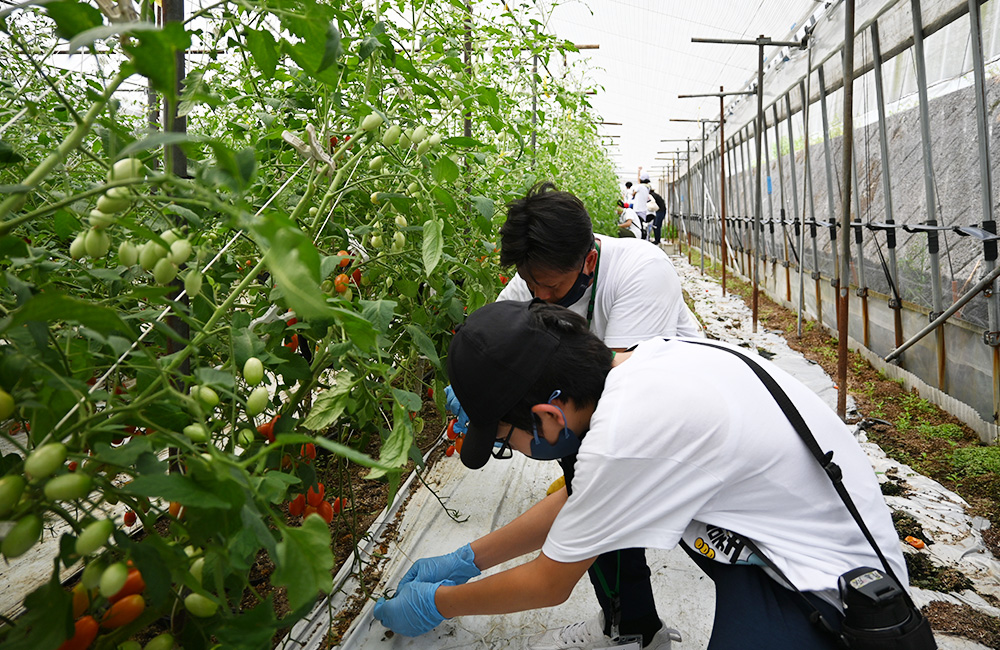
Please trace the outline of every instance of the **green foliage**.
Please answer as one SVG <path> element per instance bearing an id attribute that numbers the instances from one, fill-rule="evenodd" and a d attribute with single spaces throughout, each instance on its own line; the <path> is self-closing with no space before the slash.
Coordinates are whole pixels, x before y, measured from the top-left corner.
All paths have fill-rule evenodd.
<path id="1" fill-rule="evenodd" d="M 939 438 L 949 440 L 961 440 L 965 435 L 964 431 L 961 426 L 951 423 L 944 423 L 939 425 L 918 424 L 916 430 L 922 435 L 929 438 Z"/>
<path id="2" fill-rule="evenodd" d="M 0 631 L 0 643 L 16 640 L 39 650 L 58 647 L 71 625 L 30 628 L 44 599 L 48 617 L 71 623 L 69 599 L 55 577 L 78 561 L 72 544 L 82 527 L 125 505 L 147 526 L 165 530 L 136 541 L 119 529 L 88 563 L 133 560 L 149 584 L 146 623 L 171 614 L 192 591 L 222 605 L 216 617 L 188 617 L 180 636 L 186 648 L 208 647 L 213 639 L 241 647 L 254 646 L 305 613 L 316 596 L 330 588 L 330 532 L 319 517 L 288 521 L 283 506 L 316 482 L 316 470 L 300 452 L 307 443 L 358 466 L 395 489 L 414 454 L 414 417 L 430 387 L 440 401 L 444 358 L 455 326 L 502 289 L 496 251 L 504 205 L 538 180 L 550 179 L 581 197 L 600 231 L 612 231 L 617 180 L 593 126 L 598 122 L 581 88 L 524 64 L 535 54 L 545 63 L 573 46 L 520 24 L 518 14 L 477 6 L 470 18 L 463 3 L 286 0 L 279 3 L 216 3 L 187 23 L 154 24 L 155 2 L 143 0 L 136 16 L 110 17 L 83 0 L 60 0 L 5 9 L 0 83 L 0 330 L 0 386 L 15 402 L 15 413 L 0 428 L 19 449 L 0 463 L 3 476 L 22 473 L 19 457 L 48 442 L 61 441 L 95 486 L 95 494 L 68 507 L 45 499 L 40 485 L 31 485 L 4 519 L 40 516 L 69 524 L 48 585 L 26 599 L 28 617 Z M 268 599 L 249 612 L 238 612 L 254 559 L 263 552 L 275 564 L 272 585 L 285 587 L 293 612 L 281 620 Z M 186 134 L 147 127 L 146 93 L 125 92 L 136 87 L 155 89 L 152 105 L 159 110 L 165 98 L 186 121 Z M 270 393 L 262 414 L 246 407 L 251 390 L 241 373 L 249 356 L 261 360 Z M 44 54 L 57 46 L 75 51 L 82 64 L 57 73 Z M 187 48 L 211 54 L 189 56 L 181 85 L 170 62 Z M 183 280 L 196 273 L 203 278 L 197 297 L 182 295 Z M 475 49 L 469 62 L 462 57 L 468 29 Z M 192 558 L 204 561 L 201 582 L 191 572 Z M 183 517 L 170 515 L 170 501 L 185 508 Z M 392 125 L 405 135 L 382 139 Z M 114 639 L 104 635 L 97 647 L 112 647 Z"/>
<path id="3" fill-rule="evenodd" d="M 957 473 L 963 476 L 975 476 L 992 473 L 1000 473 L 1000 447 L 990 446 L 992 447 L 969 447 L 957 449 L 952 453 L 951 462 Z"/>

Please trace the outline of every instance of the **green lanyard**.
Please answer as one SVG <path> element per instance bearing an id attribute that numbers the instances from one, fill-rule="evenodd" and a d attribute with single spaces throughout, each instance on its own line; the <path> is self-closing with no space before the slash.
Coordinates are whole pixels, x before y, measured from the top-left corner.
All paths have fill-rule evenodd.
<path id="1" fill-rule="evenodd" d="M 599 240 L 594 243 L 598 253 L 597 263 L 596 261 L 593 279 L 591 286 L 592 294 L 589 303 L 587 313 L 587 317 L 588 329 L 592 322 L 594 313 L 596 297 L 601 248 Z"/>

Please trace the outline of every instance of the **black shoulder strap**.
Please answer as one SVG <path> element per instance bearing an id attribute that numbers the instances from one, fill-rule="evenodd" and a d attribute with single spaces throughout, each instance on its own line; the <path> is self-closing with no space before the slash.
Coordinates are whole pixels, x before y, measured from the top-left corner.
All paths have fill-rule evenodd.
<path id="1" fill-rule="evenodd" d="M 774 378 L 755 361 L 740 352 L 704 341 L 688 341 L 728 352 L 744 361 L 753 371 L 769 391 L 799 436 L 827 474 L 838 494 L 878 557 L 887 573 L 899 584 L 903 584 L 895 574 L 859 513 L 842 481 L 842 472 L 838 465 L 833 462 L 833 452 L 823 452 L 804 420 L 790 399 Z M 903 589 L 908 601 L 910 600 L 908 593 Z"/>

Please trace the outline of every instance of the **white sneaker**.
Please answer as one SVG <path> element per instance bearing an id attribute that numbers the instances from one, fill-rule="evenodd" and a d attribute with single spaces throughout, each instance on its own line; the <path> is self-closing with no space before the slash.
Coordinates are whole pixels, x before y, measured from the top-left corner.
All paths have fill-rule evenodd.
<path id="1" fill-rule="evenodd" d="M 612 639 L 603 633 L 603 613 L 599 612 L 596 616 L 588 620 L 534 635 L 528 639 L 526 649 L 531 650 L 595 650 L 614 646 Z M 671 650 L 672 641 L 682 642 L 679 631 L 664 625 L 657 633 L 650 644 L 644 647 L 644 650 Z"/>

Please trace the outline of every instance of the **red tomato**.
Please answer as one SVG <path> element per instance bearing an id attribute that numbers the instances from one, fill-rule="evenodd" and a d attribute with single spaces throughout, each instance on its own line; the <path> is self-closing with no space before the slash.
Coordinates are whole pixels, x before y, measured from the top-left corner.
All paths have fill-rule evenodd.
<path id="1" fill-rule="evenodd" d="M 293 351 L 298 349 L 298 337 L 297 333 L 293 333 L 289 341 L 283 344 L 283 346 Z"/>
<path id="2" fill-rule="evenodd" d="M 337 251 L 337 255 L 343 258 L 338 264 L 340 268 L 345 268 L 350 265 L 352 260 L 348 251 L 344 250 Z"/>
<path id="3" fill-rule="evenodd" d="M 427 391 L 427 395 L 428 399 L 433 399 L 434 392 L 433 387 L 428 387 Z"/>
<path id="4" fill-rule="evenodd" d="M 74 636 L 64 642 L 59 646 L 58 650 L 84 650 L 92 644 L 98 633 L 98 625 L 95 619 L 91 616 L 86 616 L 78 619 L 75 623 L 75 627 Z"/>
<path id="5" fill-rule="evenodd" d="M 273 431 L 274 426 L 280 415 L 276 415 L 272 420 L 259 426 L 257 430 L 262 436 L 266 438 L 269 443 L 273 443 L 275 439 Z"/>
<path id="6" fill-rule="evenodd" d="M 456 450 L 460 453 L 462 448 L 464 438 L 459 436 L 456 440 L 454 445 Z"/>
<path id="7" fill-rule="evenodd" d="M 80 617 L 89 607 L 93 599 L 95 592 L 86 589 L 82 583 L 77 583 L 72 590 L 73 604 L 73 616 L 76 618 Z"/>
<path id="8" fill-rule="evenodd" d="M 75 472 L 78 467 L 78 465 L 77 461 L 70 461 L 67 465 L 67 469 L 71 472 Z"/>
<path id="9" fill-rule="evenodd" d="M 449 457 L 450 457 L 455 454 L 455 449 L 456 451 L 455 445 L 450 445 L 446 448 L 445 455 Z"/>
<path id="10" fill-rule="evenodd" d="M 300 451 L 300 455 L 304 458 L 311 460 L 314 460 L 316 457 L 316 449 L 314 443 L 306 443 L 301 447 Z"/>
<path id="11" fill-rule="evenodd" d="M 136 523 L 137 517 L 136 513 L 132 510 L 128 510 L 124 515 L 123 519 L 125 527 L 131 527 Z"/>
<path id="12" fill-rule="evenodd" d="M 362 275 L 360 269 L 354 269 L 351 275 L 351 279 L 356 286 L 360 287 L 361 283 Z"/>
<path id="13" fill-rule="evenodd" d="M 336 276 L 334 280 L 334 287 L 337 293 L 343 293 L 347 291 L 348 287 L 348 283 L 350 279 L 347 274 L 341 273 Z"/>
<path id="14" fill-rule="evenodd" d="M 322 501 L 317 508 L 317 512 L 324 520 L 328 525 L 332 521 L 334 513 L 331 504 L 327 501 Z"/>
<path id="15" fill-rule="evenodd" d="M 500 273 L 499 278 L 502 284 L 506 284 L 508 282 L 509 278 L 506 276 Z"/>
<path id="16" fill-rule="evenodd" d="M 452 419 L 447 426 L 446 435 L 448 439 L 454 441 L 458 436 L 454 429 L 454 426 L 457 420 Z"/>
<path id="17" fill-rule="evenodd" d="M 319 482 L 318 487 L 318 491 L 313 490 L 312 486 L 309 487 L 307 491 L 307 501 L 310 506 L 319 507 L 325 496 L 325 488 L 323 484 Z"/>
<path id="18" fill-rule="evenodd" d="M 288 510 L 290 515 L 296 516 L 300 516 L 303 514 L 305 507 L 305 495 L 299 493 L 296 498 L 289 502 Z"/>
<path id="19" fill-rule="evenodd" d="M 338 514 L 342 511 L 343 505 L 343 501 L 339 496 L 333 500 L 332 505 L 332 510 L 334 514 Z"/>
<path id="20" fill-rule="evenodd" d="M 146 586 L 141 574 L 138 569 L 133 568 L 128 571 L 128 575 L 124 586 L 119 591 L 109 598 L 109 602 L 114 603 L 126 597 L 141 593 L 145 590 Z"/>
<path id="21" fill-rule="evenodd" d="M 132 622 L 141 615 L 146 606 L 144 599 L 140 594 L 135 594 L 127 596 L 116 602 L 111 606 L 102 618 L 100 626 L 109 629 L 114 629 L 128 624 Z"/>

